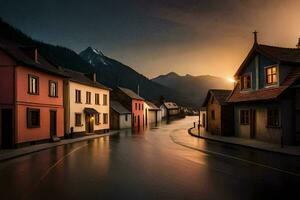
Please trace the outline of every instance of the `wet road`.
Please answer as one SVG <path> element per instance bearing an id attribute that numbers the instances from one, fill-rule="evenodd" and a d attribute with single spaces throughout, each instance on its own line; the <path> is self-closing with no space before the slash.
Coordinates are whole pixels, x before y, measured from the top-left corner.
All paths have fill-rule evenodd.
<path id="1" fill-rule="evenodd" d="M 0 163 L 0 188 L 1 200 L 8 199 L 148 199 L 253 199 L 289 197 L 300 194 L 300 158 L 285 156 L 255 150 L 199 140 L 199 144 L 203 149 L 224 154 L 209 154 L 194 150 L 174 143 L 171 137 L 173 133 L 187 135 L 187 130 L 196 118 L 189 117 L 182 120 L 175 121 L 170 124 L 139 132 L 123 131 L 115 135 L 67 145 L 43 151 Z"/>

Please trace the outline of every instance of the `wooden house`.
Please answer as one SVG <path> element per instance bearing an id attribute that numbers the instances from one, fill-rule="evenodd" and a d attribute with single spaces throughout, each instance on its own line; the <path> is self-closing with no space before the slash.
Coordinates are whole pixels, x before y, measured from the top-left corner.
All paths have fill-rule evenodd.
<path id="1" fill-rule="evenodd" d="M 234 105 L 234 112 L 235 132 L 236 136 L 246 138 L 251 138 L 273 143 L 296 144 L 300 142 L 300 62 L 300 48 L 285 48 L 258 44 L 256 33 L 254 34 L 254 43 L 252 48 L 243 62 L 235 74 L 235 78 L 237 82 L 233 92 L 227 100 Z"/>
<path id="2" fill-rule="evenodd" d="M 113 101 L 113 99 L 110 103 L 110 128 L 116 130 L 122 129 L 131 128 L 131 112 L 117 101 Z"/>
<path id="3" fill-rule="evenodd" d="M 216 135 L 226 136 L 230 136 L 234 134 L 233 125 L 233 106 L 227 103 L 226 101 L 228 97 L 231 93 L 233 91 L 229 90 L 212 89 L 208 91 L 208 92 L 204 102 L 202 106 L 206 108 L 206 112 L 207 120 L 206 130 L 210 133 Z"/>

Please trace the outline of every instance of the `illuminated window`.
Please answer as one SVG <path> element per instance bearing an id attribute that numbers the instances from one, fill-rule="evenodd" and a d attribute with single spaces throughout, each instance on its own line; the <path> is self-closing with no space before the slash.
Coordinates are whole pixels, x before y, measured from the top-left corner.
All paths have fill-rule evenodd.
<path id="1" fill-rule="evenodd" d="M 276 66 L 272 66 L 272 67 L 265 68 L 266 80 L 266 84 L 270 85 L 271 84 L 276 84 L 277 82 L 277 68 Z"/>
<path id="2" fill-rule="evenodd" d="M 28 93 L 31 94 L 36 94 L 40 93 L 38 92 L 39 88 L 39 78 L 35 76 L 31 75 L 28 75 Z"/>
<path id="3" fill-rule="evenodd" d="M 251 83 L 251 75 L 249 74 L 245 74 L 247 75 L 243 75 L 241 78 L 241 89 L 250 89 L 252 84 Z"/>
<path id="4" fill-rule="evenodd" d="M 49 96 L 52 97 L 57 97 L 58 96 L 57 87 L 58 83 L 55 81 L 49 81 Z"/>

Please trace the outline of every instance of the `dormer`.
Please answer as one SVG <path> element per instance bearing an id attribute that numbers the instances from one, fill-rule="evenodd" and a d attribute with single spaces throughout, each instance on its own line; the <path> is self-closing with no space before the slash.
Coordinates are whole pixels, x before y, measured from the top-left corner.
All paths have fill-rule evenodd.
<path id="1" fill-rule="evenodd" d="M 24 47 L 20 48 L 22 49 L 24 53 L 36 63 L 39 63 L 38 56 L 38 49 L 35 47 Z"/>

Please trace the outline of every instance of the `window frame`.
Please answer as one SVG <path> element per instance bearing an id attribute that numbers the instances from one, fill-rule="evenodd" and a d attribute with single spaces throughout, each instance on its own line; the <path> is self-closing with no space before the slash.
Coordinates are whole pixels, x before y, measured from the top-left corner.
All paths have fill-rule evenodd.
<path id="1" fill-rule="evenodd" d="M 50 79 L 48 84 L 49 84 L 48 88 L 49 86 L 49 97 L 58 98 L 58 81 L 51 80 Z M 55 85 L 55 95 L 52 95 L 51 92 L 51 84 L 54 83 Z"/>
<path id="2" fill-rule="evenodd" d="M 98 114 L 95 114 L 95 123 L 96 125 L 100 125 L 101 124 L 100 119 L 100 113 L 96 113 Z"/>
<path id="3" fill-rule="evenodd" d="M 91 95 L 92 97 L 91 93 L 92 92 L 86 91 L 86 104 L 91 104 Z"/>
<path id="4" fill-rule="evenodd" d="M 108 113 L 103 113 L 103 124 L 106 124 L 104 125 L 108 124 Z"/>
<path id="5" fill-rule="evenodd" d="M 100 94 L 99 93 L 95 93 L 95 105 L 100 105 Z"/>
<path id="6" fill-rule="evenodd" d="M 241 82 L 240 87 L 242 91 L 248 90 L 251 90 L 252 88 L 252 73 L 250 72 L 248 73 L 244 73 L 246 74 L 241 75 L 240 82 L 240 84 Z M 245 84 L 243 83 L 245 83 L 244 78 L 246 77 L 250 77 L 250 87 L 245 88 Z"/>
<path id="7" fill-rule="evenodd" d="M 248 109 L 240 109 L 239 112 L 239 119 L 240 125 L 249 125 L 250 123 L 250 110 Z"/>
<path id="8" fill-rule="evenodd" d="M 27 128 L 40 128 L 40 124 L 41 118 L 40 113 L 40 109 L 34 108 L 27 108 L 26 110 L 26 114 Z M 36 125 L 32 123 L 32 112 L 38 112 L 38 124 L 36 124 Z"/>
<path id="9" fill-rule="evenodd" d="M 27 93 L 31 95 L 39 95 L 39 77 L 31 74 L 28 74 L 28 89 Z M 32 78 L 36 79 L 36 92 L 32 92 L 30 91 L 31 89 L 30 85 L 31 81 L 31 77 Z"/>
<path id="10" fill-rule="evenodd" d="M 104 106 L 108 105 L 108 95 L 107 94 L 103 94 L 103 104 Z"/>
<path id="11" fill-rule="evenodd" d="M 281 118 L 280 109 L 277 107 L 270 107 L 272 108 L 267 108 L 267 128 L 280 128 L 281 126 L 281 122 L 280 124 Z M 273 114 L 275 110 L 277 112 L 277 116 Z M 271 112 L 273 116 L 270 116 L 270 114 Z M 276 121 L 271 121 L 270 121 L 271 119 L 274 120 Z M 277 117 L 277 119 L 274 118 Z M 276 123 L 276 122 L 274 122 L 277 121 L 277 124 Z"/>
<path id="12" fill-rule="evenodd" d="M 82 125 L 82 113 L 75 113 L 75 126 L 77 127 L 81 127 Z M 78 114 L 80 117 L 80 121 L 78 124 L 77 121 L 78 123 L 77 118 Z"/>
<path id="13" fill-rule="evenodd" d="M 82 100 L 81 95 L 81 90 L 75 89 L 75 103 L 82 103 L 81 98 Z M 79 95 L 79 99 L 77 102 L 77 91 Z"/>
<path id="14" fill-rule="evenodd" d="M 279 67 L 276 65 L 268 65 L 270 66 L 265 66 L 264 68 L 264 72 L 265 86 L 271 86 L 278 85 L 279 81 Z M 276 80 L 276 82 L 268 83 L 268 76 L 271 76 L 272 78 L 272 82 L 273 80 L 273 75 L 277 76 L 276 77 L 277 82 Z M 267 74 L 267 70 L 270 69 L 271 69 L 274 68 L 276 69 L 276 74 L 273 74 L 272 71 L 270 75 Z"/>

